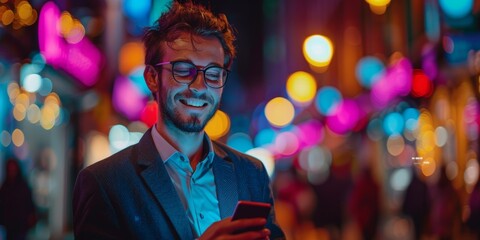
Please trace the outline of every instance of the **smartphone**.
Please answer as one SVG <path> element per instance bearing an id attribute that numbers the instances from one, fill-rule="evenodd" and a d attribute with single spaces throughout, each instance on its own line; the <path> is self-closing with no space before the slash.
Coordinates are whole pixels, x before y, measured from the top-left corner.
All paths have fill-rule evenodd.
<path id="1" fill-rule="evenodd" d="M 262 202 L 242 201 L 238 201 L 238 202 L 235 209 L 233 214 L 232 221 L 234 220 L 248 218 L 267 218 L 270 212 L 271 206 L 271 204 Z"/>
<path id="2" fill-rule="evenodd" d="M 269 203 L 258 202 L 246 201 L 238 201 L 232 217 L 232 221 L 240 219 L 251 218 L 267 218 L 270 212 L 271 206 Z M 259 227 L 254 227 L 242 229 L 239 231 L 233 232 L 236 234 L 244 232 L 254 231 L 258 231 L 264 228 L 264 225 Z"/>

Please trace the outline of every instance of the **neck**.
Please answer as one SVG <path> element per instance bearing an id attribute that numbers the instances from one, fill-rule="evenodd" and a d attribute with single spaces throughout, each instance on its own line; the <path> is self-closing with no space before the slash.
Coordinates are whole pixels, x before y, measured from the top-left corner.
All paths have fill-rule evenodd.
<path id="1" fill-rule="evenodd" d="M 193 171 L 198 163 L 202 159 L 203 153 L 203 147 L 204 131 L 198 132 L 185 132 L 177 128 L 172 126 L 168 127 L 168 126 L 164 124 L 157 123 L 156 128 L 159 133 L 166 141 L 180 152 L 186 155 L 190 160 Z"/>

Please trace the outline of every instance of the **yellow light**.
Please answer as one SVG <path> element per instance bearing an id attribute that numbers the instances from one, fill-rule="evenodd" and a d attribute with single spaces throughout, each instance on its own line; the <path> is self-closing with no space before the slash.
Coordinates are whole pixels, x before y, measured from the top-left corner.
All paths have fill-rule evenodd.
<path id="1" fill-rule="evenodd" d="M 144 64 L 144 55 L 145 57 L 143 44 L 139 42 L 130 42 L 123 45 L 120 50 L 119 57 L 119 70 L 121 74 L 126 75 L 130 74 L 132 70 Z"/>
<path id="2" fill-rule="evenodd" d="M 271 100 L 266 104 L 265 111 L 265 115 L 268 121 L 274 126 L 278 127 L 282 127 L 287 125 L 293 120 L 295 112 L 294 108 L 291 102 L 283 97 L 278 97 Z"/>
<path id="3" fill-rule="evenodd" d="M 304 56 L 309 63 L 310 64 L 316 67 L 325 67 L 329 65 L 333 54 L 333 45 L 331 41 L 327 37 L 320 35 L 312 35 L 307 38 L 304 42 L 303 47 L 303 52 Z"/>
<path id="4" fill-rule="evenodd" d="M 15 129 L 12 134 L 12 141 L 14 145 L 18 147 L 24 144 L 25 136 L 24 138 L 24 133 L 19 129 Z"/>
<path id="5" fill-rule="evenodd" d="M 2 15 L 2 19 L 1 17 L 2 23 L 2 24 L 6 26 L 7 25 L 11 24 L 13 22 L 14 18 L 14 12 L 10 9 L 6 10 Z"/>
<path id="6" fill-rule="evenodd" d="M 317 87 L 316 82 L 314 78 L 310 73 L 299 71 L 294 73 L 288 78 L 287 83 L 287 92 L 290 98 L 295 102 L 303 105 L 310 102 L 315 96 Z"/>
<path id="7" fill-rule="evenodd" d="M 85 34 L 85 29 L 81 22 L 79 20 L 75 19 L 73 22 L 73 26 L 71 30 L 65 37 L 66 41 L 72 44 L 78 43 L 79 42 L 84 38 Z"/>
<path id="8" fill-rule="evenodd" d="M 72 17 L 70 13 L 66 11 L 62 12 L 62 13 L 58 22 L 58 28 L 59 31 L 64 37 L 68 35 L 73 28 L 74 22 Z"/>
<path id="9" fill-rule="evenodd" d="M 227 114 L 219 110 L 218 109 L 212 118 L 207 124 L 205 128 L 205 130 L 209 137 L 213 140 L 219 139 L 220 138 L 224 136 L 230 129 L 230 120 Z"/>
<path id="10" fill-rule="evenodd" d="M 24 120 L 24 119 L 26 115 L 26 107 L 24 105 L 20 104 L 16 104 L 14 107 L 13 111 L 13 115 L 15 119 L 15 120 L 20 121 Z"/>
<path id="11" fill-rule="evenodd" d="M 422 173 L 426 176 L 430 176 L 434 173 L 436 169 L 436 165 L 435 161 L 431 158 L 426 158 L 421 164 L 421 169 Z"/>
<path id="12" fill-rule="evenodd" d="M 22 1 L 18 4 L 17 9 L 17 13 L 21 20 L 27 20 L 32 14 L 32 6 L 26 1 Z"/>
<path id="13" fill-rule="evenodd" d="M 389 4 L 391 0 L 366 0 L 367 3 L 374 6 L 385 6 Z"/>
<path id="14" fill-rule="evenodd" d="M 55 93 L 51 93 L 45 98 L 44 103 L 47 104 L 51 104 L 60 105 L 60 100 L 59 96 Z"/>
<path id="15" fill-rule="evenodd" d="M 53 128 L 55 123 L 55 114 L 53 109 L 48 107 L 45 107 L 45 106 L 41 109 L 41 113 L 40 124 L 45 130 L 49 130 Z"/>

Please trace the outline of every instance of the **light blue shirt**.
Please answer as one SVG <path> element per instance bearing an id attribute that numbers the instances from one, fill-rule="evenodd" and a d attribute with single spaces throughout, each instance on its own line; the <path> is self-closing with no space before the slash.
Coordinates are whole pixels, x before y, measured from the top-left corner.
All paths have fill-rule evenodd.
<path id="1" fill-rule="evenodd" d="M 194 236 L 198 237 L 214 222 L 221 220 L 220 215 L 212 166 L 214 155 L 213 149 L 211 141 L 205 133 L 204 143 L 208 144 L 208 153 L 205 159 L 204 159 L 197 164 L 195 173 L 192 168 L 188 156 L 180 152 L 167 142 L 158 132 L 156 128 L 152 128 L 152 137 L 158 152 L 163 161 L 182 203 L 193 230 Z"/>

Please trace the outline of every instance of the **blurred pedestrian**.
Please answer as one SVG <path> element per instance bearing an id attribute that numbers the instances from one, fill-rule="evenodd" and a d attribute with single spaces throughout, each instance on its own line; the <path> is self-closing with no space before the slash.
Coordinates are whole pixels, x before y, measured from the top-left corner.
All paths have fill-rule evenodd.
<path id="1" fill-rule="evenodd" d="M 402 213 L 409 217 L 413 223 L 415 239 L 421 239 L 421 236 L 425 233 L 425 229 L 428 221 L 429 212 L 431 203 L 427 184 L 418 177 L 418 169 L 414 166 L 412 166 L 412 179 L 409 185 L 406 190 L 402 207 Z"/>
<path id="2" fill-rule="evenodd" d="M 17 240 L 26 239 L 26 236 L 29 229 L 34 226 L 36 220 L 35 207 L 32 198 L 31 190 L 21 172 L 20 166 L 17 160 L 13 158 L 9 158 L 6 163 L 6 178 L 0 189 L 0 225 L 3 225 L 6 231 L 6 240 Z"/>
<path id="3" fill-rule="evenodd" d="M 375 239 L 380 215 L 380 188 L 373 176 L 370 168 L 365 167 L 354 185 L 348 204 L 348 211 L 361 232 L 364 240 Z"/>

